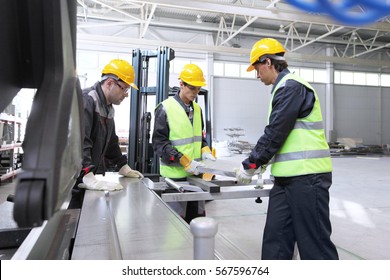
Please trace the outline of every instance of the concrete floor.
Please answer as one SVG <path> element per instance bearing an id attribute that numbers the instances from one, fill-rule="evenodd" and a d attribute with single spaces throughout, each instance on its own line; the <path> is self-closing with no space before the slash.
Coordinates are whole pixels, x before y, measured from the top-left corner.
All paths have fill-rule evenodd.
<path id="1" fill-rule="evenodd" d="M 340 157 L 333 159 L 334 170 L 333 175 L 333 184 L 330 190 L 331 200 L 330 204 L 331 210 L 331 218 L 333 229 L 332 239 L 337 247 L 341 260 L 357 260 L 361 259 L 374 260 L 390 260 L 390 157 Z M 261 242 L 268 203 L 268 198 L 263 198 L 263 203 L 259 204 L 255 203 L 253 198 L 247 199 L 217 200 L 206 202 L 206 208 L 207 216 L 212 217 L 218 222 L 219 233 L 235 245 L 251 259 L 260 259 Z M 13 193 L 14 185 L 0 185 L 0 213 L 3 217 L 11 214 L 12 203 L 5 201 L 8 193 Z"/>
<path id="2" fill-rule="evenodd" d="M 341 260 L 358 260 L 362 259 L 373 260 L 390 260 L 390 157 L 340 157 L 333 159 L 334 170 L 333 175 L 333 184 L 330 190 L 330 197 L 331 219 L 333 230 L 332 239 L 336 246 Z M 261 204 L 254 203 L 254 199 L 219 200 L 210 201 L 206 203 L 207 216 L 212 217 L 218 222 L 219 232 L 249 256 L 250 259 L 260 259 L 262 233 L 264 227 L 268 203 L 268 198 L 264 198 Z"/>

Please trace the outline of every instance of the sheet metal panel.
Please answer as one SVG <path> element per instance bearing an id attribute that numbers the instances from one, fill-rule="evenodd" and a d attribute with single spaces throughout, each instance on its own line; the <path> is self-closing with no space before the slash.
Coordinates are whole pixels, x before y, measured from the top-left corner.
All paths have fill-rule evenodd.
<path id="1" fill-rule="evenodd" d="M 104 180 L 119 181 L 124 187 L 123 191 L 110 192 L 109 198 L 112 212 L 115 222 L 123 259 L 179 259 L 184 260 L 193 258 L 193 247 L 192 235 L 187 224 L 178 217 L 156 195 L 137 179 L 120 177 L 115 174 L 107 174 Z M 113 232 L 111 226 L 110 214 L 104 192 L 87 190 L 85 196 L 72 255 L 72 259 L 78 260 L 83 259 L 89 260 L 110 259 L 115 259 Z"/>

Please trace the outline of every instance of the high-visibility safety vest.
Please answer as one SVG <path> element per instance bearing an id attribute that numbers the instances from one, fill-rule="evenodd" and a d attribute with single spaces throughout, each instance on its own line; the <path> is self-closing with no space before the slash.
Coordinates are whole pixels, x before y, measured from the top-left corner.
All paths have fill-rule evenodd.
<path id="1" fill-rule="evenodd" d="M 193 114 L 193 123 L 192 125 L 183 107 L 172 97 L 170 97 L 161 103 L 165 109 L 169 126 L 169 139 L 174 147 L 180 152 L 187 155 L 194 160 L 201 160 L 202 131 L 201 111 L 199 105 L 193 102 L 194 111 Z M 172 164 L 164 162 L 160 159 L 160 175 L 164 177 L 173 178 L 184 178 L 190 176 L 179 163 L 172 163 Z"/>
<path id="2" fill-rule="evenodd" d="M 276 177 L 287 177 L 311 174 L 332 172 L 332 164 L 329 147 L 324 133 L 321 110 L 317 94 L 311 85 L 295 74 L 289 73 L 281 79 L 279 83 L 275 86 L 270 103 L 269 109 L 268 122 L 272 111 L 272 101 L 276 92 L 279 88 L 284 87 L 287 80 L 292 79 L 302 84 L 313 92 L 315 96 L 315 102 L 311 112 L 308 116 L 296 120 L 295 126 L 288 136 L 282 147 L 275 156 L 271 169 L 272 175 Z"/>

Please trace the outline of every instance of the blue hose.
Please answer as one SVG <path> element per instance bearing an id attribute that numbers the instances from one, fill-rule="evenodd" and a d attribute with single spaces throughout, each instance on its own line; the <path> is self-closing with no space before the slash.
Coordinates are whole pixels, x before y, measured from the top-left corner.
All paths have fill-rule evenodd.
<path id="1" fill-rule="evenodd" d="M 358 25 L 362 25 L 376 22 L 377 20 L 390 14 L 390 2 L 383 0 L 342 0 L 338 4 L 331 0 L 316 0 L 315 2 L 306 0 L 287 0 L 287 2 L 301 9 L 309 12 L 322 13 L 328 14 L 336 20 L 344 24 Z M 353 8 L 360 6 L 364 11 L 352 13 L 349 9 Z"/>

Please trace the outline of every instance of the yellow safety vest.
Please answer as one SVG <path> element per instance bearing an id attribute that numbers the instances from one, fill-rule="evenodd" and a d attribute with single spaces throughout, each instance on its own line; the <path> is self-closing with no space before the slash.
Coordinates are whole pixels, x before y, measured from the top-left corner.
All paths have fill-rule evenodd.
<path id="1" fill-rule="evenodd" d="M 328 144 L 324 132 L 322 120 L 322 115 L 318 97 L 311 85 L 295 74 L 289 73 L 275 86 L 270 103 L 269 109 L 268 122 L 272 109 L 272 101 L 276 92 L 279 88 L 284 87 L 287 80 L 292 79 L 302 84 L 314 92 L 315 98 L 315 102 L 312 111 L 308 116 L 296 120 L 295 126 L 288 136 L 282 147 L 275 156 L 275 161 L 272 165 L 271 170 L 272 175 L 276 177 L 287 177 L 311 174 L 332 172 L 332 163 Z"/>
<path id="2" fill-rule="evenodd" d="M 161 103 L 165 109 L 169 126 L 169 139 L 174 147 L 180 152 L 187 155 L 194 160 L 201 160 L 202 131 L 201 111 L 199 105 L 193 101 L 194 112 L 192 125 L 184 109 L 173 97 L 170 97 Z M 171 178 L 184 178 L 190 175 L 184 169 L 179 163 L 169 163 L 163 162 L 160 158 L 160 172 L 161 176 Z"/>

